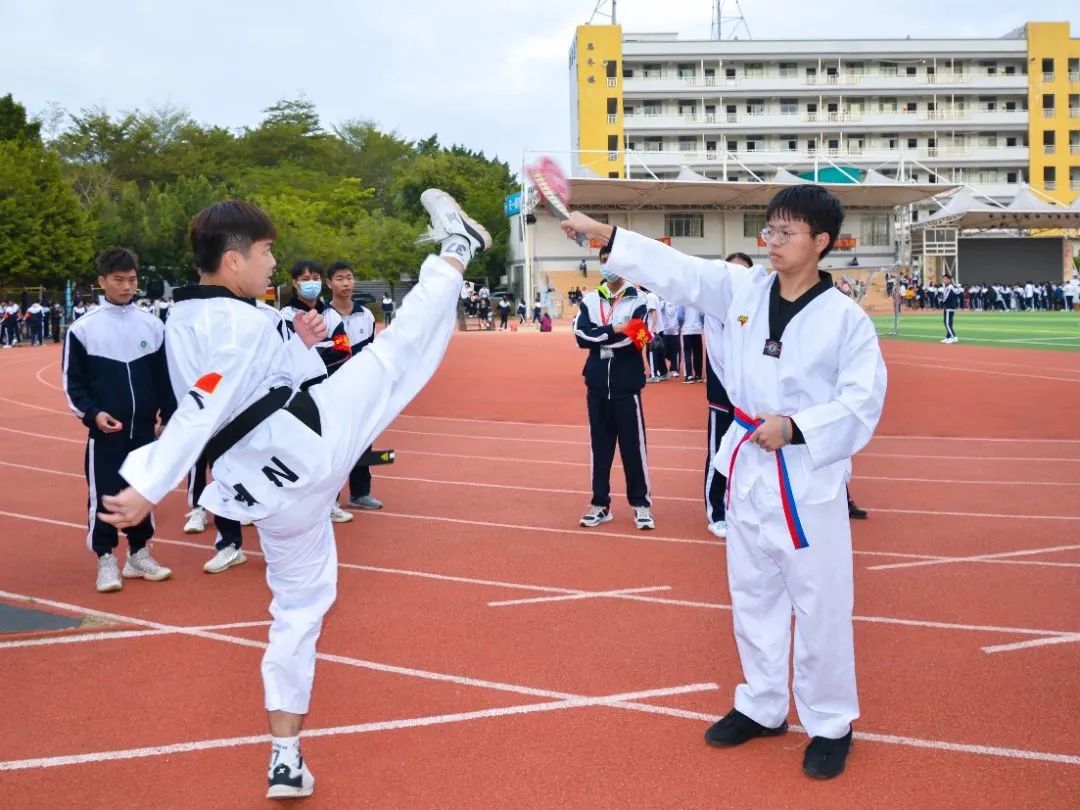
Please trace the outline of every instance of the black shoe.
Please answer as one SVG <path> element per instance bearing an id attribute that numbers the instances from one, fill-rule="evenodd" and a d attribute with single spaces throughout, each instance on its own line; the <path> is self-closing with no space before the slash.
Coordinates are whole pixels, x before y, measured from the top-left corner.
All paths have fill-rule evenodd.
<path id="1" fill-rule="evenodd" d="M 814 736 L 805 750 L 803 768 L 805 774 L 816 779 L 831 779 L 840 775 L 845 770 L 846 760 L 850 752 L 853 736 L 851 728 L 844 737 L 836 739 Z"/>
<path id="2" fill-rule="evenodd" d="M 788 725 L 786 721 L 776 728 L 769 728 L 758 723 L 736 709 L 732 709 L 729 713 L 709 728 L 705 734 L 705 739 L 708 744 L 719 747 L 727 747 L 736 746 L 758 737 L 780 736 L 788 731 Z"/>
<path id="3" fill-rule="evenodd" d="M 858 507 L 853 501 L 849 500 L 848 502 L 849 516 L 850 519 L 865 519 L 869 516 L 867 511 Z"/>

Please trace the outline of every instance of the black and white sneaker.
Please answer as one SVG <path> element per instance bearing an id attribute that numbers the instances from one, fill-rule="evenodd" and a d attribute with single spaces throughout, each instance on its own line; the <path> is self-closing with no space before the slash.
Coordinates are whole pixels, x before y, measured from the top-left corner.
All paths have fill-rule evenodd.
<path id="1" fill-rule="evenodd" d="M 422 242 L 440 243 L 452 236 L 461 236 L 468 240 L 474 256 L 489 248 L 492 243 L 492 238 L 486 229 L 462 210 L 460 206 L 450 194 L 438 189 L 431 188 L 422 193 L 421 202 L 431 219 L 431 225 L 426 236 L 421 238 Z"/>
<path id="2" fill-rule="evenodd" d="M 609 507 L 591 505 L 578 524 L 584 527 L 594 527 L 612 520 L 613 516 Z"/>
<path id="3" fill-rule="evenodd" d="M 315 782 L 313 775 L 307 767 L 301 755 L 295 764 L 291 764 L 285 761 L 275 761 L 268 775 L 268 789 L 266 797 L 272 799 L 303 798 L 313 794 Z"/>

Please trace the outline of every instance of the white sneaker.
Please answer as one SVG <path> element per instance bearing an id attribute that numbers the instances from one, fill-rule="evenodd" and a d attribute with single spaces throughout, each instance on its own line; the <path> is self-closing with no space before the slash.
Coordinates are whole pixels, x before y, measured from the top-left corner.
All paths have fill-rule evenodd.
<path id="1" fill-rule="evenodd" d="M 111 553 L 98 557 L 98 571 L 96 585 L 96 590 L 101 593 L 114 592 L 122 589 L 122 582 L 116 557 Z"/>
<path id="2" fill-rule="evenodd" d="M 492 243 L 492 238 L 486 229 L 475 220 L 467 215 L 453 197 L 442 190 L 431 188 L 422 193 L 421 202 L 431 219 L 431 225 L 425 240 L 439 243 L 451 236 L 462 236 L 468 240 L 474 256 L 489 248 Z"/>
<path id="3" fill-rule="evenodd" d="M 649 376 L 646 381 L 648 383 L 657 383 L 664 379 L 664 377 L 658 376 Z"/>
<path id="4" fill-rule="evenodd" d="M 268 775 L 268 790 L 265 798 L 272 799 L 282 799 L 306 797 L 313 794 L 315 782 L 313 775 L 306 765 L 301 754 L 297 763 L 293 764 L 282 762 L 273 763 Z"/>
<path id="5" fill-rule="evenodd" d="M 207 513 L 205 509 L 197 506 L 185 515 L 188 519 L 183 528 L 184 533 L 191 534 L 201 533 L 206 530 L 207 522 Z"/>
<path id="6" fill-rule="evenodd" d="M 150 554 L 148 548 L 146 546 L 134 555 L 129 555 L 122 571 L 122 575 L 126 578 L 141 578 L 148 581 L 161 581 L 167 579 L 171 576 L 171 570 L 157 563 Z"/>
<path id="7" fill-rule="evenodd" d="M 726 521 L 721 520 L 709 524 L 708 529 L 713 535 L 719 538 L 726 538 Z"/>
<path id="8" fill-rule="evenodd" d="M 634 519 L 636 528 L 640 530 L 651 530 L 655 528 L 655 524 L 653 516 L 649 507 L 634 507 L 635 515 Z"/>
<path id="9" fill-rule="evenodd" d="M 330 514 L 331 521 L 335 523 L 346 523 L 351 521 L 354 519 L 354 515 L 344 510 L 336 503 L 332 508 Z"/>
<path id="10" fill-rule="evenodd" d="M 350 509 L 377 510 L 384 508 L 382 502 L 370 495 L 355 497 L 348 500 L 346 508 Z"/>
<path id="11" fill-rule="evenodd" d="M 612 520 L 613 516 L 610 507 L 606 507 L 591 505 L 586 513 L 580 520 L 579 525 L 586 527 L 594 527 Z"/>
<path id="12" fill-rule="evenodd" d="M 244 564 L 246 561 L 246 557 L 241 550 L 234 545 L 231 544 L 216 552 L 214 556 L 209 561 L 204 564 L 204 571 L 211 574 L 221 573 L 229 568 Z"/>

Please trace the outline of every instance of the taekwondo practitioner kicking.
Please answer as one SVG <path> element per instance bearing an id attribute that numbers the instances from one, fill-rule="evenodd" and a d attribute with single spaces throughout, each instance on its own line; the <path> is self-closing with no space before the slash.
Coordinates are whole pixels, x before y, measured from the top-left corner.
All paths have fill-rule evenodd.
<path id="1" fill-rule="evenodd" d="M 788 674 L 792 610 L 795 615 L 794 699 L 799 718 L 811 740 L 804 753 L 803 771 L 813 778 L 833 778 L 843 771 L 852 741 L 852 723 L 858 716 L 852 622 L 853 567 L 845 485 L 851 474 L 851 456 L 867 444 L 880 418 L 886 389 L 886 372 L 873 324 L 857 304 L 837 290 L 817 265 L 835 243 L 844 216 L 840 202 L 820 186 L 809 184 L 785 188 L 769 203 L 763 237 L 774 273 L 689 257 L 655 240 L 575 214 L 562 224 L 569 236 L 583 235 L 607 244 L 611 271 L 659 293 L 665 300 L 701 309 L 709 316 L 710 344 L 720 348 L 722 381 L 733 405 L 734 419 L 713 462 L 728 478 L 726 523 L 728 576 L 736 641 L 745 681 L 736 688 L 733 710 L 707 730 L 706 741 L 719 747 L 786 733 L 789 707 Z"/>
<path id="2" fill-rule="evenodd" d="M 120 528 L 139 524 L 191 468 L 204 449 L 213 475 L 200 503 L 216 515 L 256 524 L 265 558 L 267 582 L 271 592 L 269 642 L 261 665 L 272 744 L 267 797 L 286 798 L 311 795 L 315 782 L 300 752 L 299 736 L 309 704 L 322 619 L 336 597 L 337 558 L 329 513 L 360 455 L 429 380 L 442 359 L 456 324 L 456 308 L 468 260 L 492 244 L 488 232 L 463 212 L 449 194 L 430 188 L 420 198 L 431 219 L 430 238 L 441 245 L 440 256 L 428 256 L 395 321 L 363 352 L 352 357 L 326 382 L 301 390 L 302 383 L 327 372 L 314 347 L 328 336 L 321 315 L 307 311 L 294 318 L 295 334 L 285 339 L 253 302 L 266 289 L 276 262 L 270 251 L 277 232 L 268 216 L 255 206 L 239 201 L 219 202 L 194 217 L 190 241 L 201 275 L 200 285 L 177 292 L 165 337 L 169 371 L 179 406 L 158 441 L 130 454 L 120 473 L 131 486 L 106 500 L 102 518 Z"/>

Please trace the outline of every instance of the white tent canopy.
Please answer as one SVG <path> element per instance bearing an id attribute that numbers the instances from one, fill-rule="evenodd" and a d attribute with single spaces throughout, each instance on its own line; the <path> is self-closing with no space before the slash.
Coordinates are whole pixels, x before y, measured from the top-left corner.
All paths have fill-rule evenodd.
<path id="1" fill-rule="evenodd" d="M 765 208 L 775 194 L 797 182 L 805 182 L 800 178 L 786 182 L 728 182 L 705 179 L 689 180 L 597 179 L 579 177 L 568 179 L 571 207 L 578 209 L 622 210 L 688 208 L 715 210 L 730 209 Z M 958 186 L 941 184 L 865 183 L 821 183 L 848 209 L 886 209 L 917 202 L 956 190 Z"/>
<path id="2" fill-rule="evenodd" d="M 1070 207 L 1054 204 L 1038 198 L 1025 183 L 1020 185 L 1013 199 L 1005 208 L 981 202 L 967 189 L 963 189 L 953 196 L 941 210 L 922 222 L 914 223 L 912 227 L 922 229 L 940 227 L 983 230 L 1006 229 L 1049 229 L 1060 228 L 1071 229 L 1080 228 L 1080 198 Z"/>

